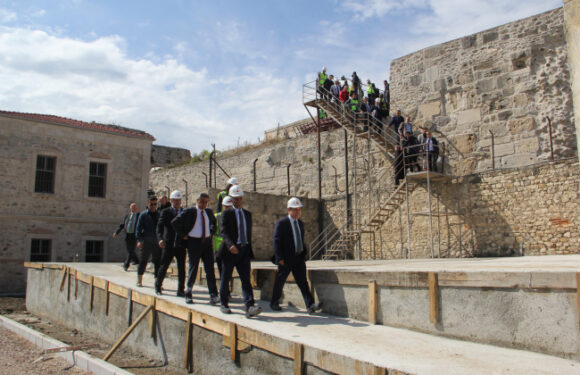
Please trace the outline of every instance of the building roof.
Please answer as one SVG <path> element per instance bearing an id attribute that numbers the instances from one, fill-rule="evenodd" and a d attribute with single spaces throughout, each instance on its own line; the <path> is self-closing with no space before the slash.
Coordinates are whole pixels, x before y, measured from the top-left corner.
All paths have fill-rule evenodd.
<path id="1" fill-rule="evenodd" d="M 114 134 L 149 139 L 153 141 L 155 138 L 146 132 L 140 130 L 123 127 L 116 125 L 110 125 L 93 122 L 86 122 L 53 115 L 26 113 L 3 111 L 0 110 L 0 116 L 28 120 L 72 127 Z"/>

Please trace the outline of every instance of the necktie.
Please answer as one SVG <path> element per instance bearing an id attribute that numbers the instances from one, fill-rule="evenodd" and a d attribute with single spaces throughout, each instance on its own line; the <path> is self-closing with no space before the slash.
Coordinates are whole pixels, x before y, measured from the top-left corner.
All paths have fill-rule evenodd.
<path id="1" fill-rule="evenodd" d="M 237 210 L 238 215 L 239 235 L 240 239 L 239 237 L 240 242 L 242 245 L 246 245 L 247 243 L 246 230 L 244 220 L 242 216 L 242 210 Z"/>
<path id="2" fill-rule="evenodd" d="M 205 242 L 206 232 L 205 217 L 204 212 L 202 209 L 200 212 L 201 217 L 202 229 L 202 237 L 201 242 Z"/>
<path id="3" fill-rule="evenodd" d="M 134 214 L 132 213 L 130 217 L 129 223 L 128 224 L 127 233 L 134 233 L 133 223 L 134 221 Z"/>
<path id="4" fill-rule="evenodd" d="M 303 245 L 299 229 L 297 220 L 291 220 L 293 221 L 294 231 L 294 237 L 296 248 L 296 253 L 299 254 L 303 251 Z"/>

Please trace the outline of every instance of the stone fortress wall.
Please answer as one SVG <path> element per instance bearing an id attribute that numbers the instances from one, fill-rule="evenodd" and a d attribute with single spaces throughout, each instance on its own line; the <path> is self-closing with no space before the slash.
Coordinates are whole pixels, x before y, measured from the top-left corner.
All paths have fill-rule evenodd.
<path id="1" fill-rule="evenodd" d="M 186 162 L 191 159 L 191 153 L 189 150 L 181 148 L 164 146 L 160 145 L 152 145 L 151 150 L 151 167 L 166 167 L 170 165 L 175 164 Z"/>
<path id="2" fill-rule="evenodd" d="M 435 255 L 446 257 L 503 255 L 580 253 L 578 215 L 579 168 L 576 156 L 577 152 L 562 9 L 551 11 L 419 51 L 393 61 L 391 67 L 391 94 L 396 105 L 413 117 L 416 127 L 429 127 L 445 146 L 447 173 L 457 177 L 448 184 L 433 184 L 432 211 L 439 200 L 439 213 L 461 212 L 461 217 L 449 215 L 433 219 L 442 234 L 435 237 Z M 290 195 L 315 198 L 318 194 L 317 151 L 316 134 L 309 134 L 272 144 L 265 144 L 238 154 L 226 155 L 217 161 L 231 175 L 235 175 L 246 191 L 253 190 L 254 161 L 256 166 L 256 192 L 287 196 L 287 166 L 290 165 Z M 323 225 L 340 227 L 346 220 L 345 177 L 345 138 L 343 129 L 321 133 Z M 407 221 L 404 202 L 400 214 L 391 218 L 375 236 L 375 247 L 370 236 L 363 237 L 363 258 L 400 258 L 407 252 Z M 378 182 L 392 189 L 392 178 L 389 172 L 390 161 L 362 138 L 357 138 L 357 202 L 364 209 L 364 190 L 371 177 L 374 187 Z M 207 161 L 192 165 L 155 171 L 150 174 L 150 185 L 158 191 L 167 187 L 183 189 L 187 179 L 190 195 L 206 189 Z M 411 242 L 409 257 L 430 257 L 429 219 L 425 216 L 410 216 Z M 411 212 L 427 211 L 426 185 L 420 185 L 412 194 L 409 202 Z M 350 194 L 354 193 L 353 138 L 348 136 Z M 548 161 L 550 155 L 546 116 L 552 119 L 555 162 Z M 492 170 L 490 129 L 495 134 L 495 170 Z M 218 170 L 217 188 L 226 182 L 227 176 Z M 374 199 L 386 200 L 387 196 L 378 194 Z"/>

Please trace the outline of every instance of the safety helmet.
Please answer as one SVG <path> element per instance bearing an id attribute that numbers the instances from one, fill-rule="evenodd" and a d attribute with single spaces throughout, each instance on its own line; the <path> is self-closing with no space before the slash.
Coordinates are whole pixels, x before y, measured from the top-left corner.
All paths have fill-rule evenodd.
<path id="1" fill-rule="evenodd" d="M 226 196 L 223 200 L 222 202 L 222 206 L 233 206 L 233 202 L 231 197 L 230 196 Z"/>
<path id="2" fill-rule="evenodd" d="M 376 98 L 375 101 L 375 103 L 380 103 L 381 99 L 380 98 Z"/>
<path id="3" fill-rule="evenodd" d="M 299 208 L 303 207 L 303 205 L 299 199 L 295 197 L 292 197 L 292 198 L 288 200 L 287 207 L 288 208 Z"/>
<path id="4" fill-rule="evenodd" d="M 242 189 L 239 185 L 235 185 L 230 188 L 228 195 L 233 198 L 238 197 L 243 197 L 244 195 L 244 193 Z"/>
<path id="5" fill-rule="evenodd" d="M 326 66 L 323 66 L 322 69 L 323 72 L 327 70 Z"/>
<path id="6" fill-rule="evenodd" d="M 170 196 L 170 199 L 183 199 L 181 192 L 177 190 L 176 190 L 172 192 Z"/>
<path id="7" fill-rule="evenodd" d="M 228 180 L 228 184 L 230 185 L 234 185 L 238 184 L 238 181 L 236 177 L 232 177 Z"/>

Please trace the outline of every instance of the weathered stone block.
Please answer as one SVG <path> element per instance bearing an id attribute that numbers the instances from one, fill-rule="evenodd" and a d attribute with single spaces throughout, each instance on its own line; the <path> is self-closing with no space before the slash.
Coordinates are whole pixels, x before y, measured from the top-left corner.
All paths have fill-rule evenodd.
<path id="1" fill-rule="evenodd" d="M 481 121 L 481 110 L 478 108 L 468 110 L 464 111 L 458 113 L 458 118 L 457 123 L 460 124 L 465 124 L 474 122 Z"/>
<path id="2" fill-rule="evenodd" d="M 439 115 L 441 111 L 440 106 L 441 105 L 440 101 L 436 101 L 436 102 L 427 103 L 423 104 L 420 105 L 418 111 L 421 117 L 425 118 L 423 119 L 431 120 L 434 116 Z"/>
<path id="3" fill-rule="evenodd" d="M 514 96 L 514 106 L 517 107 L 522 107 L 526 106 L 529 102 L 529 99 L 527 94 L 526 93 L 522 93 Z"/>
<path id="4" fill-rule="evenodd" d="M 508 143 L 504 144 L 496 144 L 495 147 L 495 156 L 498 157 L 514 154 L 515 151 L 513 143 Z"/>
<path id="5" fill-rule="evenodd" d="M 484 44 L 498 39 L 498 32 L 490 32 L 483 35 L 483 42 Z"/>
<path id="6" fill-rule="evenodd" d="M 539 142 L 537 138 L 533 137 L 534 138 L 527 138 L 518 142 L 515 144 L 517 153 L 537 153 L 539 149 Z"/>
<path id="7" fill-rule="evenodd" d="M 476 148 L 476 136 L 473 134 L 464 134 L 462 135 L 457 135 L 449 138 L 451 142 L 455 145 L 458 150 L 465 155 L 473 152 Z"/>
<path id="8" fill-rule="evenodd" d="M 525 131 L 530 131 L 534 130 L 535 121 L 533 117 L 525 117 L 527 118 L 510 119 L 507 125 L 508 129 L 511 134 L 519 134 Z"/>
<path id="9" fill-rule="evenodd" d="M 536 159 L 536 153 L 522 153 L 524 154 L 517 153 L 519 154 L 505 156 L 501 158 L 501 162 L 500 163 L 502 167 L 511 168 L 519 167 L 532 164 Z"/>

